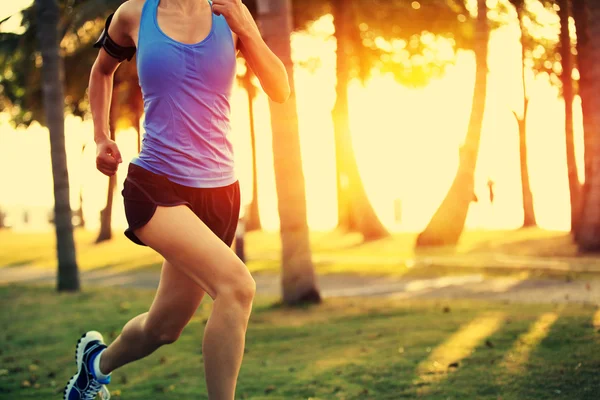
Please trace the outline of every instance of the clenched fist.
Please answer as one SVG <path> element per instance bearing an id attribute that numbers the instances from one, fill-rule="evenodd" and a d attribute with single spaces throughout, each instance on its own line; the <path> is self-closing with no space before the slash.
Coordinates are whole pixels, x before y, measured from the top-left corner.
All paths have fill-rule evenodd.
<path id="1" fill-rule="evenodd" d="M 217 15 L 223 15 L 225 18 L 231 30 L 239 36 L 242 35 L 252 27 L 247 11 L 241 0 L 213 0 L 213 12 Z"/>
<path id="2" fill-rule="evenodd" d="M 122 158 L 116 143 L 108 138 L 98 143 L 97 144 L 97 154 L 96 161 L 97 169 L 104 174 L 108 176 L 112 176 L 117 172 L 118 166 L 122 162 Z"/>

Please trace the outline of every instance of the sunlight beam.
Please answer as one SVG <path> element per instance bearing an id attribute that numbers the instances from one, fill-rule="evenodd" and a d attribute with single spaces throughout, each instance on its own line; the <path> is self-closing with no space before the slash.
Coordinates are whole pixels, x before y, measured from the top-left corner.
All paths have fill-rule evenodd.
<path id="1" fill-rule="evenodd" d="M 482 343 L 485 339 L 495 333 L 499 328 L 505 318 L 505 314 L 501 313 L 493 314 L 479 317 L 463 327 L 442 344 L 433 350 L 428 358 L 419 364 L 417 371 L 419 378 L 413 383 L 419 387 L 419 393 L 423 394 L 431 390 L 432 386 L 441 382 L 447 378 L 449 372 L 451 372 L 451 365 L 460 362 L 470 355 L 476 347 Z"/>
<path id="2" fill-rule="evenodd" d="M 537 321 L 532 325 L 529 331 L 520 336 L 516 341 L 511 350 L 507 352 L 501 365 L 511 374 L 517 374 L 528 361 L 531 353 L 535 348 L 548 334 L 550 329 L 558 318 L 557 313 L 546 313 L 539 317 Z"/>

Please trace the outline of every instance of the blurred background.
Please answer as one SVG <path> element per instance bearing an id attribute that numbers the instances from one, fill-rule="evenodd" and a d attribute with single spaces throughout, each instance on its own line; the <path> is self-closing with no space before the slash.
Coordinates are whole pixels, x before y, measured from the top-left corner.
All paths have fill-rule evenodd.
<path id="1" fill-rule="evenodd" d="M 456 174 L 461 148 L 471 117 L 476 65 L 474 53 L 476 1 L 441 1 L 354 1 L 344 5 L 343 20 L 335 20 L 331 15 L 334 4 L 307 0 L 294 3 L 294 29 L 290 38 L 294 65 L 302 165 L 305 180 L 308 224 L 311 230 L 326 231 L 338 226 L 334 128 L 341 124 L 348 133 L 353 153 L 348 156 L 365 191 L 364 196 L 385 229 L 391 232 L 418 232 L 424 229 L 444 198 Z M 519 136 L 520 121 L 523 117 L 524 86 L 529 106 L 526 121 L 527 168 L 537 225 L 544 229 L 570 231 L 570 202 L 565 132 L 564 75 L 559 46 L 561 26 L 556 4 L 533 1 L 522 7 L 520 26 L 516 8 L 507 1 L 489 1 L 490 38 L 488 63 L 489 71 L 473 187 L 477 201 L 469 205 L 466 229 L 515 229 L 523 225 L 523 209 Z M 0 160 L 2 170 L 19 172 L 2 174 L 0 204 L 5 215 L 3 224 L 15 230 L 49 230 L 48 217 L 54 206 L 48 132 L 44 125 L 39 55 L 35 42 L 35 23 L 30 1 L 20 0 L 2 6 L 3 51 L 1 138 L 5 156 Z M 64 1 L 61 47 L 65 60 L 66 93 L 65 142 L 69 175 L 71 209 L 80 210 L 87 229 L 99 229 L 99 213 L 106 205 L 107 180 L 94 168 L 95 148 L 86 94 L 89 71 L 98 51 L 90 47 L 102 29 L 105 17 L 120 1 L 94 2 L 92 14 L 86 1 Z M 242 59 L 232 104 L 233 136 L 245 205 L 252 200 L 252 149 L 250 137 L 248 84 L 254 117 L 258 209 L 264 230 L 279 230 L 268 100 L 253 78 L 244 81 L 245 67 Z M 143 137 L 143 120 L 134 62 L 121 66 L 115 135 L 127 161 L 137 154 L 137 127 Z M 580 183 L 584 180 L 582 111 L 579 95 L 570 98 L 575 160 Z M 119 230 L 126 225 L 120 201 L 112 212 L 112 226 Z M 336 28 L 345 30 L 347 51 L 338 55 Z M 576 33 L 572 25 L 567 53 L 576 55 Z M 336 100 L 346 102 L 347 112 L 332 113 Z M 117 178 L 117 195 L 127 170 L 124 165 Z M 570 64 L 574 86 L 579 80 L 579 71 Z M 342 89 L 336 89 L 336 77 L 344 80 Z M 347 91 L 347 99 L 337 99 L 340 90 Z M 493 183 L 494 199 L 490 202 L 489 183 Z M 526 50 L 521 51 L 521 30 Z"/>
<path id="2" fill-rule="evenodd" d="M 400 387 L 381 387 L 371 381 L 349 391 L 310 389 L 303 398 L 401 398 L 400 394 L 480 399 L 596 398 L 598 358 L 582 356 L 596 353 L 600 313 L 589 311 L 599 305 L 600 233 L 599 103 L 600 77 L 593 66 L 600 61 L 600 10 L 596 0 L 245 0 L 266 42 L 285 63 L 295 90 L 283 106 L 270 102 L 240 54 L 232 103 L 232 137 L 242 192 L 242 214 L 234 248 L 258 281 L 258 293 L 291 306 L 333 299 L 308 315 L 259 307 L 258 321 L 273 323 L 272 313 L 300 318 L 299 326 L 326 319 L 329 312 L 344 318 L 360 313 L 383 332 L 397 325 L 417 349 L 412 364 L 423 358 L 438 364 Z M 91 48 L 104 26 L 105 18 L 123 2 L 119 0 L 13 0 L 0 5 L 0 255 L 0 284 L 56 283 L 58 290 L 78 291 L 82 284 L 150 289 L 156 286 L 161 259 L 149 249 L 131 244 L 122 233 L 126 226 L 121 194 L 128 163 L 141 149 L 144 135 L 143 101 L 137 79 L 135 59 L 120 66 L 115 76 L 109 123 L 125 162 L 111 180 L 96 170 L 93 130 L 87 94 L 89 72 L 99 50 Z M 439 384 L 478 348 L 493 349 L 497 340 L 508 343 L 493 351 L 509 358 L 510 375 L 498 372 L 502 383 L 524 373 L 507 397 L 501 386 L 490 390 L 477 375 L 490 359 L 476 360 L 463 381 Z M 420 343 L 409 324 L 443 336 L 457 330 L 445 345 Z M 331 371 L 353 358 L 355 353 L 345 348 L 324 362 Z M 259 389 L 265 396 L 286 387 L 282 398 L 294 398 L 293 381 Z M 513 303 L 500 314 L 488 315 L 492 299 Z M 1 293 L 9 304 L 20 308 L 18 287 Z M 507 319 L 516 319 L 525 332 L 502 330 Z M 376 318 L 386 308 L 395 309 L 388 326 Z M 386 342 L 378 356 L 406 352 Z M 327 325 L 321 329 L 343 336 L 356 327 L 351 324 L 339 332 Z M 401 298 L 401 303 L 378 303 L 372 297 Z M 437 317 L 447 322 L 448 332 L 436 332 Z M 557 340 L 552 342 L 551 326 L 564 327 Z M 387 333 L 370 332 L 369 340 L 385 340 Z M 122 310 L 130 310 L 129 302 L 114 294 Z M 560 366 L 551 371 L 534 369 L 549 362 Z M 569 335 L 587 340 L 585 345 L 563 339 Z M 357 303 L 336 302 L 347 296 L 360 298 Z M 519 336 L 525 344 L 511 348 L 509 344 Z M 460 318 L 446 315 L 456 308 L 463 311 Z M 440 309 L 440 316 L 416 316 Z M 449 386 L 457 397 L 442 396 Z M 474 301 L 448 304 L 449 299 Z M 398 366 L 392 362 L 383 377 Z M 285 336 L 277 325 L 273 334 Z M 488 388 L 478 392 L 477 382 Z"/>

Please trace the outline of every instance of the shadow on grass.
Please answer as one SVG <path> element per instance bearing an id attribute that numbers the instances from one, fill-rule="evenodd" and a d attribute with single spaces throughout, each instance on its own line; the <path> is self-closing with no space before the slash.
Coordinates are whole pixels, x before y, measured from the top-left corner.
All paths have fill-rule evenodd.
<path id="1" fill-rule="evenodd" d="M 484 399 L 497 400 L 505 389 L 497 383 L 502 370 L 500 366 L 504 357 L 521 335 L 527 332 L 532 321 L 531 316 L 512 316 L 508 317 L 498 329 L 484 340 L 480 341 L 469 356 L 457 362 L 456 367 L 452 368 L 448 367 L 444 377 L 437 384 L 418 389 L 427 391 L 428 398 L 443 399 L 447 398 L 462 399 Z"/>
<path id="2" fill-rule="evenodd" d="M 443 246 L 428 246 L 422 247 L 415 244 L 413 248 L 415 258 L 422 258 L 438 256 L 452 256 L 458 254 L 458 246 L 453 245 Z"/>
<path id="3" fill-rule="evenodd" d="M 120 287 L 118 286 L 133 287 L 143 289 L 156 289 L 159 279 L 159 273 L 145 273 L 150 272 L 160 271 L 161 263 L 150 263 L 148 264 L 141 264 L 134 269 L 122 270 L 119 269 L 119 264 L 109 264 L 96 268 L 79 272 L 80 280 L 84 289 L 86 285 L 97 286 L 109 286 Z M 19 279 L 19 284 L 42 284 L 40 285 L 55 284 L 57 279 L 56 272 L 39 274 L 29 277 L 23 277 Z"/>
<path id="4" fill-rule="evenodd" d="M 441 383 L 428 389 L 426 399 L 491 399 L 576 399 L 581 400 L 596 399 L 600 388 L 600 378 L 597 372 L 600 367 L 600 362 L 597 357 L 589 357 L 598 352 L 598 334 L 594 332 L 591 321 L 593 312 L 591 311 L 572 315 L 560 311 L 544 313 L 524 318 L 517 316 L 508 320 L 502 329 L 491 335 L 485 343 L 477 347 L 472 355 L 462 361 L 456 370 L 448 373 Z"/>
<path id="5" fill-rule="evenodd" d="M 86 273 L 98 273 L 114 271 L 114 273 L 127 274 L 146 271 L 156 271 L 160 272 L 162 266 L 162 262 L 132 263 L 131 259 L 107 264 L 83 271 Z"/>
<path id="6" fill-rule="evenodd" d="M 597 400 L 600 392 L 600 359 L 593 356 L 600 353 L 600 336 L 593 326 L 593 309 L 587 315 L 563 315 L 554 323 L 549 332 L 532 351 L 526 366 L 519 374 L 514 377 L 515 381 L 513 385 L 518 388 L 522 398 Z"/>
<path id="7" fill-rule="evenodd" d="M 515 237 L 512 237 L 487 240 L 473 246 L 467 253 L 500 253 L 523 256 L 554 257 L 573 257 L 579 255 L 577 247 L 574 242 L 572 237 L 569 233 L 559 232 L 547 232 L 541 237 L 537 236 L 531 237 L 527 237 L 527 233 L 520 234 L 516 232 Z"/>
<path id="8" fill-rule="evenodd" d="M 381 399 L 422 398 L 434 400 L 457 399 L 576 399 L 581 400 L 596 399 L 600 386 L 600 378 L 597 372 L 600 368 L 600 362 L 597 357 L 589 357 L 598 352 L 599 336 L 591 327 L 592 311 L 582 314 L 561 316 L 554 325 L 550 325 L 548 332 L 542 332 L 528 349 L 526 342 L 546 314 L 511 315 L 490 335 L 483 335 L 468 355 L 449 364 L 440 366 L 438 371 L 418 372 L 423 363 L 437 363 L 430 356 L 445 345 L 450 352 L 456 350 L 451 344 L 468 322 L 463 318 L 444 318 L 440 323 L 446 330 L 438 333 L 435 342 L 412 342 L 418 351 L 402 347 L 400 358 L 391 358 L 395 344 L 369 343 L 387 337 L 390 333 L 380 332 L 374 336 L 368 330 L 363 332 L 370 340 L 358 335 L 354 346 L 360 347 L 360 351 L 354 353 L 348 350 L 351 346 L 337 346 L 335 350 L 320 351 L 308 374 L 304 376 L 309 370 L 299 371 L 297 385 L 314 389 L 300 393 L 301 395 L 331 398 L 338 394 L 347 398 L 360 398 L 364 396 Z M 507 372 L 505 360 L 513 360 L 509 354 L 516 353 L 525 346 L 517 371 Z M 371 315 L 370 322 L 381 329 L 381 320 Z M 422 333 L 433 326 L 412 326 L 416 330 Z M 332 366 L 316 374 L 319 364 Z M 336 320 L 336 325 L 347 324 L 350 320 Z M 344 337 L 352 336 L 352 332 L 345 332 Z M 392 316 L 386 315 L 385 320 Z"/>
<path id="9" fill-rule="evenodd" d="M 249 333 L 249 352 L 241 375 L 239 393 L 260 393 L 270 386 L 276 398 L 344 398 L 348 399 L 363 398 L 396 399 L 399 392 L 407 388 L 411 383 L 405 379 L 407 372 L 428 356 L 427 350 L 440 344 L 470 316 L 447 318 L 446 324 L 440 329 L 431 325 L 431 316 L 442 314 L 439 310 L 424 308 L 422 315 L 403 309 L 377 311 L 369 306 L 362 308 L 359 303 L 348 307 L 361 307 L 361 314 L 334 317 L 333 309 L 320 310 L 322 314 L 332 314 L 331 318 L 320 321 L 314 321 L 298 326 L 268 328 L 254 322 Z M 268 367 L 278 373 L 269 374 L 268 385 L 260 377 Z M 257 363 L 256 355 L 266 357 Z M 257 346 L 260 343 L 268 343 L 268 347 Z M 269 358 L 276 354 L 281 355 L 273 360 Z M 271 324 L 269 317 L 264 323 Z M 399 348 L 407 348 L 400 353 Z"/>
<path id="10" fill-rule="evenodd" d="M 4 264 L 5 265 L 0 265 L 0 269 L 3 268 L 7 268 L 24 267 L 28 266 L 38 260 L 38 258 L 30 258 L 28 259 L 24 259 L 18 260 Z"/>

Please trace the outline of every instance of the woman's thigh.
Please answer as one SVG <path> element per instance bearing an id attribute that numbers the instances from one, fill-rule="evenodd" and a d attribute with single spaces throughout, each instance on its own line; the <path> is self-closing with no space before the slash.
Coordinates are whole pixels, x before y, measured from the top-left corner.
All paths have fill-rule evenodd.
<path id="1" fill-rule="evenodd" d="M 137 229 L 135 233 L 142 241 L 160 254 L 175 268 L 214 299 L 218 296 L 219 292 L 244 283 L 252 282 L 252 278 L 246 267 L 230 248 L 219 238 L 186 206 L 163 207 L 159 206 L 150 221 L 141 228 Z"/>

